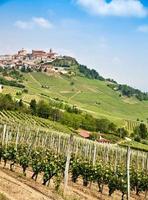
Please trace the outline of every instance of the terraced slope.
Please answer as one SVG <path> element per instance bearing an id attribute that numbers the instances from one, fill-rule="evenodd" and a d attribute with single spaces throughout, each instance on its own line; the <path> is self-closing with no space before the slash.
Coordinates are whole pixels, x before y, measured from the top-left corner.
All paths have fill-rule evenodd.
<path id="1" fill-rule="evenodd" d="M 120 97 L 120 95 L 107 86 L 108 83 L 103 81 L 87 79 L 88 78 L 76 76 L 77 77 L 69 78 L 60 75 L 56 76 L 50 76 L 46 74 L 38 72 L 34 72 L 32 73 L 28 73 L 24 74 L 26 79 L 25 84 L 28 90 L 28 94 L 23 94 L 20 96 L 16 96 L 16 91 L 19 91 L 19 89 L 13 88 L 13 90 L 9 87 L 5 87 L 4 92 L 5 93 L 11 92 L 16 98 L 23 98 L 24 101 L 28 102 L 35 97 L 37 100 L 44 99 L 48 100 L 50 97 L 62 99 L 68 102 L 68 103 L 76 105 L 82 109 L 88 111 L 93 115 L 97 117 L 106 117 L 121 124 L 121 123 L 125 124 L 125 120 L 130 120 L 136 122 L 137 118 L 146 122 L 148 115 L 148 102 L 141 102 L 133 98 Z"/>
<path id="2" fill-rule="evenodd" d="M 20 126 L 32 127 L 34 129 L 36 128 L 37 130 L 40 126 L 40 130 L 41 128 L 45 131 L 48 130 L 61 132 L 66 133 L 71 133 L 70 129 L 65 126 L 62 125 L 56 122 L 51 121 L 46 119 L 40 118 L 36 116 L 34 116 L 27 114 L 18 112 L 10 111 L 0 111 L 0 123 L 4 124 L 9 124 L 15 126 L 18 124 L 18 128 Z"/>

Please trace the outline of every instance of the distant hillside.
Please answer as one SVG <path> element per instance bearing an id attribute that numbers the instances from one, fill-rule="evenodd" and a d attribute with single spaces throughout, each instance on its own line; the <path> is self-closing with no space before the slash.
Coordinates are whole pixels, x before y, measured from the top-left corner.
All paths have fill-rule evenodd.
<path id="1" fill-rule="evenodd" d="M 107 85 L 115 91 L 121 92 L 120 93 L 120 94 L 129 98 L 134 97 L 136 97 L 138 100 L 143 101 L 143 100 L 146 101 L 148 100 L 148 93 L 146 93 L 142 92 L 138 89 L 133 88 L 127 85 L 123 85 L 116 83 L 112 83 L 114 84 L 109 84 Z"/>
<path id="2" fill-rule="evenodd" d="M 23 73 L 24 79 L 23 83 L 25 86 L 26 91 L 24 93 L 23 89 L 17 87 L 5 86 L 4 87 L 3 93 L 10 93 L 17 99 L 22 99 L 26 102 L 28 102 L 32 99 L 36 98 L 36 100 L 44 99 L 47 100 L 51 97 L 54 98 L 58 98 L 67 102 L 72 105 L 76 105 L 83 110 L 88 112 L 95 116 L 106 117 L 120 123 L 125 120 L 132 120 L 137 121 L 137 119 L 142 120 L 146 122 L 148 115 L 148 101 L 138 101 L 135 97 L 127 98 L 129 97 L 120 96 L 118 92 L 114 91 L 108 86 L 108 82 L 93 79 L 89 79 L 81 76 L 77 76 L 69 77 L 61 75 L 53 76 L 46 74 L 48 73 L 36 72 L 31 73 Z"/>
<path id="3" fill-rule="evenodd" d="M 147 101 L 148 99 L 148 93 L 145 93 L 141 91 L 138 89 L 136 89 L 124 84 L 123 85 L 119 84 L 114 80 L 109 78 L 107 79 L 106 79 L 99 74 L 95 69 L 91 69 L 84 65 L 79 64 L 76 60 L 75 58 L 64 56 L 61 60 L 57 59 L 51 63 L 55 66 L 61 67 L 68 68 L 72 70 L 74 70 L 73 66 L 74 67 L 78 70 L 79 73 L 77 73 L 78 75 L 83 76 L 90 79 L 95 79 L 103 81 L 107 81 L 109 82 L 108 86 L 112 88 L 114 91 L 118 91 L 121 95 L 131 98 L 129 97 L 134 97 L 141 101 Z"/>
<path id="4" fill-rule="evenodd" d="M 93 69 L 89 69 L 87 66 L 81 65 L 77 62 L 75 58 L 65 56 L 55 60 L 48 67 L 63 68 L 69 73 L 64 75 L 60 73 L 51 74 L 48 72 L 40 72 L 34 69 L 32 73 L 26 68 L 25 73 L 18 70 L 8 69 L 0 69 L 0 84 L 4 85 L 3 93 L 10 93 L 17 99 L 23 99 L 27 104 L 32 98 L 38 100 L 43 99 L 47 100 L 52 97 L 53 98 L 57 98 L 66 102 L 72 105 L 75 105 L 81 109 L 91 114 L 96 117 L 108 118 L 112 120 L 117 123 L 125 125 L 125 120 L 132 120 L 134 125 L 137 120 L 147 122 L 148 114 L 148 103 L 147 99 L 148 95 L 138 90 L 126 85 L 120 85 L 115 81 L 111 79 L 106 79 L 101 76 L 97 71 Z"/>
<path id="5" fill-rule="evenodd" d="M 19 71 L 28 73 L 31 72 L 35 71 L 39 72 L 43 72 L 52 73 L 50 72 L 57 73 L 66 74 L 69 76 L 76 76 L 74 75 L 85 77 L 89 79 L 94 79 L 103 81 L 108 82 L 108 86 L 114 90 L 112 91 L 116 91 L 120 93 L 120 95 L 130 98 L 132 97 L 136 98 L 141 101 L 147 101 L 148 99 L 148 94 L 124 84 L 123 85 L 119 84 L 114 80 L 110 78 L 106 79 L 99 74 L 95 69 L 91 69 L 84 65 L 79 64 L 77 60 L 75 58 L 68 56 L 60 56 L 56 58 L 49 62 L 42 60 L 37 64 L 32 62 L 33 66 L 30 66 L 28 63 L 27 65 L 22 63 L 22 67 L 19 66 L 19 68 L 15 67 L 10 67 L 6 66 L 0 67 L 0 84 L 13 86 L 20 87 L 25 87 L 19 82 L 22 82 L 23 78 Z M 1 76 L 7 77 L 11 76 L 9 77 L 14 80 L 7 80 Z"/>

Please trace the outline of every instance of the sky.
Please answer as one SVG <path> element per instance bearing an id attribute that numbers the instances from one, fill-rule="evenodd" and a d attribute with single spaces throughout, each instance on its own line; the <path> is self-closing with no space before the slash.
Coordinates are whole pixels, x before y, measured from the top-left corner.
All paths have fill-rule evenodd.
<path id="1" fill-rule="evenodd" d="M 112 78 L 121 83 L 127 84 L 144 91 L 148 91 L 148 80 L 147 76 L 148 72 L 148 1 L 144 0 L 0 0 L 0 54 L 11 54 L 16 53 L 19 49 L 24 48 L 30 51 L 33 49 L 39 49 L 48 50 L 51 48 L 60 54 L 65 55 L 73 56 L 82 64 L 86 65 L 90 68 L 96 69 L 100 74 L 106 78 Z"/>

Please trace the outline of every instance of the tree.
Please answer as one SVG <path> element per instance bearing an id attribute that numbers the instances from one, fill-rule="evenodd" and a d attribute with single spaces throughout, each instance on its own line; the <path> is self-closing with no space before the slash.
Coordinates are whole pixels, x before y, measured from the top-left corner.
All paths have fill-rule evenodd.
<path id="1" fill-rule="evenodd" d="M 51 108 L 50 112 L 50 116 L 53 121 L 59 121 L 61 118 L 62 113 L 61 112 L 59 109 L 55 109 Z"/>
<path id="2" fill-rule="evenodd" d="M 42 100 L 40 101 L 39 102 L 37 106 L 37 113 L 39 117 L 42 117 L 48 119 L 50 114 L 50 108 L 47 103 L 46 103 Z"/>
<path id="3" fill-rule="evenodd" d="M 32 115 L 36 115 L 37 111 L 37 104 L 35 99 L 32 99 L 30 103 L 30 107 Z"/>
<path id="4" fill-rule="evenodd" d="M 113 133 L 117 131 L 117 126 L 115 124 L 111 122 L 112 123 L 110 123 L 108 128 L 111 133 Z"/>
<path id="5" fill-rule="evenodd" d="M 62 114 L 61 120 L 60 120 L 62 124 L 66 125 L 70 127 L 74 127 L 72 128 L 77 129 L 81 127 L 82 121 L 82 117 L 79 115 L 71 113 L 65 112 Z"/>
<path id="6" fill-rule="evenodd" d="M 84 118 L 83 116 L 82 119 L 82 128 L 83 128 L 90 131 L 95 131 L 96 129 L 96 122 L 95 118 L 94 118 L 89 114 L 85 114 Z"/>
<path id="7" fill-rule="evenodd" d="M 148 131 L 146 125 L 143 123 L 141 123 L 139 127 L 139 131 L 141 131 L 139 133 L 142 139 L 146 139 L 148 136 Z"/>
<path id="8" fill-rule="evenodd" d="M 72 87 L 74 85 L 74 81 L 71 81 L 70 84 Z"/>
<path id="9" fill-rule="evenodd" d="M 91 133 L 91 134 L 89 138 L 94 141 L 98 140 L 99 138 L 99 134 L 95 132 Z"/>
<path id="10" fill-rule="evenodd" d="M 109 132 L 109 128 L 110 122 L 108 119 L 97 119 L 96 122 L 96 127 L 97 131 L 102 131 L 100 132 L 108 133 Z"/>
<path id="11" fill-rule="evenodd" d="M 118 134 L 120 138 L 124 138 L 124 137 L 128 136 L 128 131 L 124 128 L 118 128 L 117 133 Z"/>
<path id="12" fill-rule="evenodd" d="M 19 107 L 23 107 L 24 103 L 23 105 L 23 102 L 21 98 L 20 101 L 18 103 Z"/>
<path id="13" fill-rule="evenodd" d="M 134 129 L 134 134 L 135 138 L 139 137 L 138 138 L 140 137 L 142 139 L 146 139 L 148 136 L 148 131 L 146 125 L 143 123 L 139 123 L 141 124 Z"/>
<path id="14" fill-rule="evenodd" d="M 13 100 L 11 95 L 9 94 L 5 94 L 7 95 L 0 95 L 0 110 L 14 110 L 15 108 L 15 102 Z"/>

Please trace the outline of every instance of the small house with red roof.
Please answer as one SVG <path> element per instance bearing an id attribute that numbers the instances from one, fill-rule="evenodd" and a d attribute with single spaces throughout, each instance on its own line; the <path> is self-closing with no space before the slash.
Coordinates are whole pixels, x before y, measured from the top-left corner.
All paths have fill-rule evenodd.
<path id="1" fill-rule="evenodd" d="M 78 130 L 79 135 L 84 138 L 86 138 L 86 139 L 90 137 L 91 133 L 88 131 L 84 130 L 80 129 L 82 130 Z"/>

